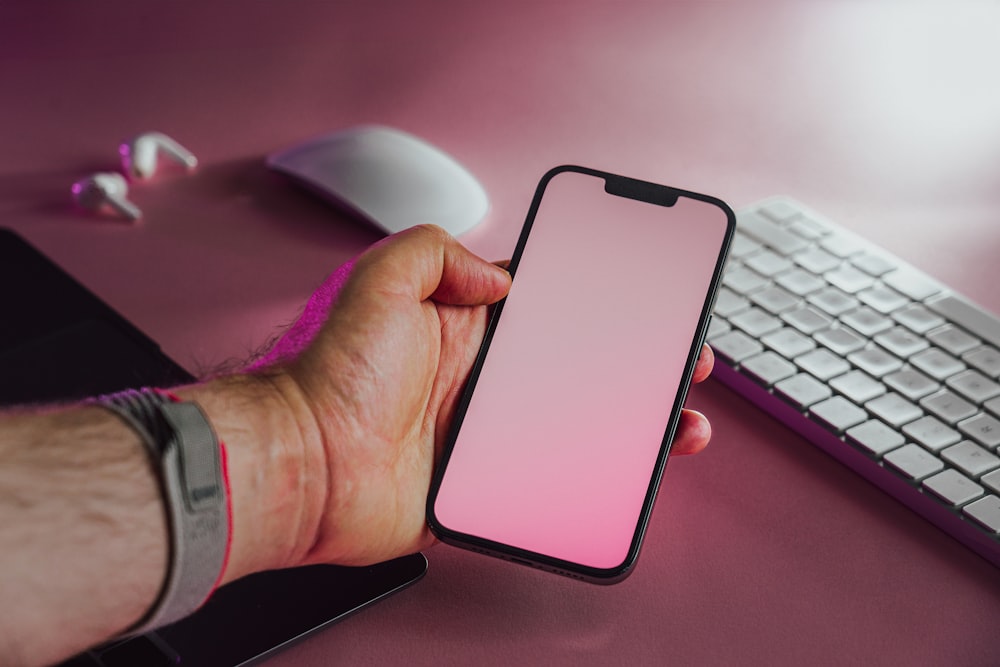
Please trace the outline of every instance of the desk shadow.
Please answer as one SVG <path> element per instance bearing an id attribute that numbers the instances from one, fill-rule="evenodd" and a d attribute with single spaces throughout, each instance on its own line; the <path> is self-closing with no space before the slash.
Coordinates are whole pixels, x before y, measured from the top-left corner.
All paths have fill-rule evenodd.
<path id="1" fill-rule="evenodd" d="M 431 564 L 429 574 L 420 585 L 421 604 L 432 609 L 448 609 L 448 624 L 433 615 L 398 630 L 416 638 L 434 636 L 443 643 L 471 642 L 482 647 L 505 647 L 530 645 L 538 640 L 563 653 L 603 653 L 620 638 L 621 611 L 635 595 L 634 586 L 641 585 L 639 580 L 622 582 L 613 586 L 600 586 L 581 582 L 484 556 L 445 552 L 454 548 L 440 545 L 426 553 Z"/>
<path id="2" fill-rule="evenodd" d="M 188 178 L 173 184 L 179 194 L 187 198 L 236 202 L 250 209 L 256 219 L 274 227 L 278 231 L 311 244 L 363 248 L 382 238 L 384 234 L 362 221 L 348 215 L 281 175 L 271 171 L 266 167 L 263 156 L 238 159 L 207 165 Z"/>

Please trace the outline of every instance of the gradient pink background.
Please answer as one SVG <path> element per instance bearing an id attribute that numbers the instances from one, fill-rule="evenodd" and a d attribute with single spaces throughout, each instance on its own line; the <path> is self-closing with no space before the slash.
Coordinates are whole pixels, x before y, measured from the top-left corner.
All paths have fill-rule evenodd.
<path id="1" fill-rule="evenodd" d="M 564 171 L 549 181 L 517 268 L 515 278 L 435 501 L 436 517 L 448 529 L 594 568 L 608 569 L 623 566 L 632 542 L 708 294 L 727 229 L 726 213 L 715 205 L 683 197 L 671 208 L 606 194 L 604 178 Z"/>
<path id="2" fill-rule="evenodd" d="M 492 199 L 490 217 L 462 240 L 488 259 L 509 257 L 539 177 L 555 164 L 576 163 L 715 195 L 738 207 L 775 193 L 794 196 L 1000 313 L 997 260 L 1000 253 L 1000 87 L 995 84 L 1000 6 L 977 0 L 942 2 L 787 0 L 617 3 L 599 0 L 510 2 L 389 2 L 382 0 L 162 3 L 59 3 L 12 0 L 0 4 L 0 216 L 162 343 L 165 350 L 193 371 L 248 356 L 293 318 L 326 274 L 379 237 L 264 172 L 263 155 L 311 136 L 359 123 L 384 123 L 422 136 L 454 155 L 479 177 Z M 708 414 L 714 428 L 712 445 L 697 457 L 672 459 L 634 574 L 616 587 L 596 587 L 445 546 L 429 549 L 430 571 L 421 584 L 267 661 L 268 666 L 348 664 L 601 664 L 751 665 L 854 664 L 967 665 L 995 664 L 1000 653 L 1000 572 L 715 382 L 694 387 L 687 404 Z M 168 171 L 132 194 L 146 221 L 134 228 L 76 213 L 68 200 L 70 183 L 89 172 L 116 167 L 118 141 L 149 128 L 169 133 L 202 159 L 196 177 Z"/>

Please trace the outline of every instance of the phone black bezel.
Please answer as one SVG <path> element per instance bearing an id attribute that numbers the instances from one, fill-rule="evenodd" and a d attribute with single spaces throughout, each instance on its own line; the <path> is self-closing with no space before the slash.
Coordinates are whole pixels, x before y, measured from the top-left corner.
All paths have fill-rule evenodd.
<path id="1" fill-rule="evenodd" d="M 727 228 L 686 363 L 679 390 L 676 395 L 630 547 L 622 564 L 609 568 L 597 568 L 545 555 L 447 528 L 436 517 L 434 506 L 447 464 L 454 447 L 506 300 L 500 301 L 493 309 L 484 338 L 455 412 L 440 460 L 434 471 L 428 495 L 426 517 L 432 532 L 444 543 L 566 576 L 598 584 L 614 584 L 627 578 L 634 568 L 664 471 L 671 446 L 708 326 L 736 225 L 734 211 L 721 199 L 685 190 L 575 165 L 561 165 L 545 173 L 537 186 L 509 266 L 512 279 L 516 279 L 516 271 L 547 186 L 554 177 L 562 173 L 573 172 L 603 179 L 607 193 L 668 207 L 672 206 L 682 197 L 701 201 L 719 207 L 727 216 Z"/>

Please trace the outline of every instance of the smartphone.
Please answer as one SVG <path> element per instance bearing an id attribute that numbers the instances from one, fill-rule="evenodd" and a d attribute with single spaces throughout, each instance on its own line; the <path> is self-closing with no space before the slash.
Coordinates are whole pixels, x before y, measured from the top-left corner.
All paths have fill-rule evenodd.
<path id="1" fill-rule="evenodd" d="M 546 173 L 539 184 L 511 261 L 512 288 L 495 308 L 431 484 L 427 515 L 431 530 L 444 542 L 595 583 L 616 583 L 633 569 L 702 343 L 735 227 L 735 215 L 725 203 L 712 197 L 577 166 L 560 166 Z"/>

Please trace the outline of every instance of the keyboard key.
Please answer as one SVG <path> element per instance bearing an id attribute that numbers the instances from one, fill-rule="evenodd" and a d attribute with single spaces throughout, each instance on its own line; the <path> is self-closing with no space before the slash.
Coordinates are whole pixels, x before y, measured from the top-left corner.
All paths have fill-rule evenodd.
<path id="1" fill-rule="evenodd" d="M 858 369 L 832 379 L 828 382 L 832 388 L 856 404 L 862 404 L 887 392 L 885 386 Z"/>
<path id="2" fill-rule="evenodd" d="M 741 258 L 758 251 L 763 247 L 761 244 L 751 239 L 737 230 L 734 235 L 732 244 L 730 250 L 730 257 Z"/>
<path id="3" fill-rule="evenodd" d="M 841 357 L 836 355 L 825 349 L 820 348 L 794 358 L 795 363 L 803 370 L 822 380 L 826 380 L 842 374 L 850 370 L 850 364 Z"/>
<path id="4" fill-rule="evenodd" d="M 805 334 L 811 334 L 830 325 L 833 320 L 828 316 L 822 313 L 817 309 L 810 306 L 804 307 L 785 312 L 781 314 L 781 319 Z"/>
<path id="5" fill-rule="evenodd" d="M 877 420 L 870 420 L 848 429 L 845 435 L 847 440 L 875 458 L 880 458 L 886 453 L 903 445 L 905 440 L 898 430 L 890 427 Z"/>
<path id="6" fill-rule="evenodd" d="M 743 372 L 759 383 L 769 387 L 779 381 L 795 374 L 798 370 L 794 364 L 771 351 L 767 351 L 743 361 L 741 367 Z"/>
<path id="7" fill-rule="evenodd" d="M 1000 418 L 1000 397 L 986 401 L 983 405 L 983 407 L 994 415 Z"/>
<path id="8" fill-rule="evenodd" d="M 965 369 L 965 364 L 948 354 L 936 348 L 931 348 L 910 357 L 909 362 L 914 366 L 932 378 L 941 381 Z"/>
<path id="9" fill-rule="evenodd" d="M 731 325 L 720 317 L 712 317 L 710 320 L 707 332 L 707 338 L 710 340 L 727 332 L 732 329 Z"/>
<path id="10" fill-rule="evenodd" d="M 874 415 L 890 425 L 900 427 L 904 424 L 911 422 L 923 416 L 923 411 L 916 405 L 896 393 L 887 393 L 865 403 L 865 408 Z"/>
<path id="11" fill-rule="evenodd" d="M 727 318 L 750 307 L 750 302 L 746 297 L 739 295 L 725 287 L 721 287 L 717 295 L 713 311 L 716 314 Z"/>
<path id="12" fill-rule="evenodd" d="M 906 297 L 893 290 L 883 286 L 878 286 L 870 289 L 859 292 L 857 296 L 859 300 L 880 313 L 887 314 L 912 302 Z"/>
<path id="13" fill-rule="evenodd" d="M 859 305 L 857 299 L 834 287 L 828 287 L 809 296 L 807 301 L 826 313 L 835 317 L 855 308 Z"/>
<path id="14" fill-rule="evenodd" d="M 846 258 L 861 251 L 861 247 L 858 242 L 846 235 L 833 233 L 823 238 L 820 244 L 821 247 L 839 258 Z"/>
<path id="15" fill-rule="evenodd" d="M 848 360 L 872 376 L 881 378 L 887 374 L 899 369 L 904 365 L 901 360 L 882 349 L 875 346 L 849 354 Z"/>
<path id="16" fill-rule="evenodd" d="M 777 395 L 800 410 L 804 410 L 810 406 L 831 396 L 832 392 L 828 386 L 806 373 L 800 373 L 775 383 L 774 390 Z"/>
<path id="17" fill-rule="evenodd" d="M 1000 467 L 1000 458 L 990 453 L 981 447 L 969 441 L 964 441 L 941 451 L 941 457 L 970 477 L 977 478 L 988 472 Z"/>
<path id="18" fill-rule="evenodd" d="M 709 341 L 715 353 L 724 360 L 736 365 L 744 359 L 759 353 L 764 349 L 761 343 L 740 331 L 731 331 Z"/>
<path id="19" fill-rule="evenodd" d="M 985 492 L 982 487 L 955 470 L 945 470 L 924 480 L 922 486 L 949 504 L 954 507 L 960 507 L 982 496 Z"/>
<path id="20" fill-rule="evenodd" d="M 836 433 L 840 433 L 867 420 L 867 412 L 840 396 L 835 396 L 809 407 L 809 412 L 817 422 Z"/>
<path id="21" fill-rule="evenodd" d="M 907 368 L 884 376 L 883 381 L 893 389 L 910 400 L 915 401 L 939 389 L 940 385 L 915 369 Z"/>
<path id="22" fill-rule="evenodd" d="M 1000 497 L 989 495 L 963 507 L 962 512 L 967 516 L 971 518 L 977 523 L 991 532 L 1000 534 Z"/>
<path id="23" fill-rule="evenodd" d="M 744 259 L 745 265 L 751 269 L 764 276 L 770 277 L 782 272 L 786 271 L 792 268 L 793 264 L 791 260 L 787 258 L 765 249 Z"/>
<path id="24" fill-rule="evenodd" d="M 977 336 L 996 346 L 1000 346 L 1000 319 L 969 302 L 955 295 L 944 295 L 929 300 L 925 303 L 930 309 L 962 327 Z"/>
<path id="25" fill-rule="evenodd" d="M 995 379 L 1000 378 L 1000 351 L 991 346 L 984 345 L 966 353 L 962 356 L 963 361 L 990 377 Z"/>
<path id="26" fill-rule="evenodd" d="M 797 253 L 793 258 L 793 261 L 811 273 L 819 275 L 836 268 L 842 261 L 833 255 L 818 248 L 811 248 L 805 251 Z"/>
<path id="27" fill-rule="evenodd" d="M 926 415 L 902 427 L 902 432 L 911 439 L 925 448 L 935 452 L 938 452 L 947 447 L 958 443 L 961 439 L 960 434 L 933 416 Z"/>
<path id="28" fill-rule="evenodd" d="M 802 217 L 793 221 L 787 225 L 788 230 L 803 238 L 811 241 L 817 240 L 830 233 L 829 229 L 820 223 L 810 218 Z"/>
<path id="29" fill-rule="evenodd" d="M 784 327 L 762 337 L 761 342 L 766 346 L 786 358 L 791 359 L 815 348 L 816 344 L 813 339 L 790 327 Z"/>
<path id="30" fill-rule="evenodd" d="M 723 284 L 735 292 L 744 295 L 767 286 L 769 283 L 768 279 L 747 268 L 740 268 L 734 271 L 726 271 L 723 280 Z"/>
<path id="31" fill-rule="evenodd" d="M 961 395 L 974 403 L 982 403 L 995 396 L 1000 396 L 1000 385 L 974 370 L 966 370 L 947 379 L 947 385 Z"/>
<path id="32" fill-rule="evenodd" d="M 975 416 L 958 423 L 958 427 L 961 432 L 981 445 L 989 449 L 996 451 L 1000 445 L 1000 420 L 983 412 Z"/>
<path id="33" fill-rule="evenodd" d="M 814 336 L 816 341 L 830 349 L 838 355 L 845 356 L 866 346 L 867 339 L 863 338 L 849 329 L 837 326 L 817 332 Z"/>
<path id="34" fill-rule="evenodd" d="M 780 254 L 787 256 L 805 249 L 808 244 L 805 240 L 789 232 L 770 220 L 754 212 L 744 212 L 737 215 L 737 223 L 739 230 L 755 240 L 770 247 Z"/>
<path id="35" fill-rule="evenodd" d="M 897 326 L 890 330 L 874 337 L 874 340 L 896 356 L 905 359 L 929 346 L 927 340 L 903 327 Z"/>
<path id="36" fill-rule="evenodd" d="M 785 223 L 800 217 L 801 213 L 798 207 L 786 201 L 778 199 L 770 202 L 760 208 L 759 211 L 776 222 Z"/>
<path id="37" fill-rule="evenodd" d="M 897 267 L 896 263 L 879 255 L 873 254 L 865 253 L 855 257 L 850 261 L 853 265 L 872 276 L 878 277 L 891 270 Z"/>
<path id="38" fill-rule="evenodd" d="M 782 287 L 790 292 L 799 296 L 805 296 L 826 286 L 826 282 L 821 277 L 800 268 L 796 268 L 779 275 L 774 278 L 775 282 Z"/>
<path id="39" fill-rule="evenodd" d="M 973 416 L 978 412 L 974 406 L 949 390 L 945 389 L 921 399 L 920 405 L 947 423 L 953 424 Z"/>
<path id="40" fill-rule="evenodd" d="M 879 313 L 873 309 L 867 306 L 862 307 L 844 314 L 840 318 L 841 322 L 849 326 L 863 335 L 870 337 L 894 327 L 893 321 L 889 318 Z"/>
<path id="41" fill-rule="evenodd" d="M 940 471 L 945 467 L 939 459 L 916 444 L 907 444 L 886 454 L 883 459 L 894 469 L 913 481 L 917 481 Z"/>
<path id="42" fill-rule="evenodd" d="M 980 340 L 972 336 L 963 330 L 951 324 L 946 324 L 943 326 L 935 329 L 927 334 L 927 338 L 934 344 L 954 355 L 959 356 L 979 346 Z"/>
<path id="43" fill-rule="evenodd" d="M 984 486 L 996 493 L 1000 493 L 1000 469 L 983 476 L 980 481 Z"/>
<path id="44" fill-rule="evenodd" d="M 767 333 L 781 328 L 782 324 L 781 320 L 759 308 L 753 307 L 728 318 L 730 323 L 734 326 L 742 330 L 752 337 L 757 338 Z"/>
<path id="45" fill-rule="evenodd" d="M 940 292 L 941 285 L 924 274 L 909 268 L 900 268 L 883 276 L 883 281 L 891 287 L 914 300 L 921 301 Z"/>
<path id="46" fill-rule="evenodd" d="M 896 310 L 892 314 L 892 318 L 904 326 L 911 330 L 922 334 L 927 332 L 934 328 L 945 324 L 945 320 L 941 317 L 919 304 L 913 304 Z"/>
<path id="47" fill-rule="evenodd" d="M 824 277 L 829 283 L 845 292 L 852 294 L 868 288 L 874 284 L 875 280 L 872 276 L 851 265 L 843 265 L 831 271 L 825 273 Z"/>
<path id="48" fill-rule="evenodd" d="M 781 287 L 775 286 L 771 286 L 764 289 L 756 291 L 750 295 L 750 300 L 755 304 L 773 314 L 778 314 L 799 305 L 800 299 Z"/>

